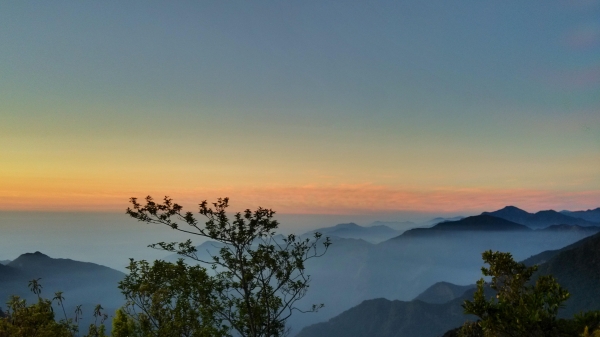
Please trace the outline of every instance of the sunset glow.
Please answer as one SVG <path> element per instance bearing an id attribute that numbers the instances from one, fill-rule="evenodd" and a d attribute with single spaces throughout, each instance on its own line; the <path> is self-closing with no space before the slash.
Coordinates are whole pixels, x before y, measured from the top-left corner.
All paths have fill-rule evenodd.
<path id="1" fill-rule="evenodd" d="M 581 209 L 597 207 L 600 200 L 600 30 L 590 14 L 599 11 L 598 1 L 549 3 L 542 12 L 533 4 L 477 4 L 462 2 L 452 6 L 440 1 L 436 11 L 417 0 L 402 4 L 381 2 L 371 7 L 360 4 L 241 4 L 237 10 L 224 4 L 123 3 L 31 4 L 24 2 L 5 3 L 0 14 L 0 42 L 4 46 L 0 61 L 0 210 L 123 211 L 130 196 L 170 196 L 191 207 L 201 200 L 227 196 L 240 208 L 270 207 L 284 214 L 346 214 L 402 211 L 447 212 L 477 212 L 514 204 L 532 211 L 544 209 Z M 359 29 L 354 22 L 372 22 Z"/>

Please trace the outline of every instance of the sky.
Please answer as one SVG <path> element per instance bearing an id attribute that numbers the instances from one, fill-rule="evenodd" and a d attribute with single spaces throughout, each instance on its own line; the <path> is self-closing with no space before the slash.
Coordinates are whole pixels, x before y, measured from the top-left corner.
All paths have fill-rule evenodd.
<path id="1" fill-rule="evenodd" d="M 124 212 L 130 197 L 169 196 L 193 210 L 200 201 L 230 196 L 233 211 L 262 206 L 287 214 L 359 216 L 376 213 L 381 219 L 402 212 L 458 214 L 493 210 L 512 204 L 530 211 L 597 208 L 600 204 L 600 0 L 515 1 L 377 1 L 60 1 L 13 1 L 0 4 L 0 212 Z"/>

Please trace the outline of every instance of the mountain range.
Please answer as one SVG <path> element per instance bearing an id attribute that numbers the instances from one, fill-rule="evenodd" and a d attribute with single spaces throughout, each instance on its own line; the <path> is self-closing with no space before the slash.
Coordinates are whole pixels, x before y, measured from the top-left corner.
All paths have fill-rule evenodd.
<path id="1" fill-rule="evenodd" d="M 552 225 L 559 225 L 563 224 L 585 226 L 598 226 L 600 223 L 586 220 L 586 219 L 575 216 L 572 214 L 581 214 L 576 212 L 571 212 L 570 214 L 566 214 L 552 210 L 546 210 L 535 213 L 530 213 L 518 208 L 514 206 L 507 206 L 499 210 L 492 212 L 486 212 L 482 213 L 505 219 L 520 224 L 525 225 L 531 228 L 543 228 Z"/>
<path id="2" fill-rule="evenodd" d="M 437 326 L 435 331 L 441 331 L 447 327 L 446 322 L 463 319 L 460 315 L 461 292 L 469 290 L 471 286 L 459 286 L 455 284 L 471 284 L 480 277 L 481 252 L 489 249 L 510 252 L 518 259 L 538 263 L 547 262 L 561 254 L 565 246 L 579 244 L 580 240 L 600 231 L 596 223 L 561 212 L 547 211 L 532 214 L 511 206 L 499 210 L 469 217 L 452 219 L 437 218 L 403 232 L 382 224 L 371 226 L 360 226 L 351 222 L 316 230 L 331 238 L 333 244 L 322 258 L 307 260 L 306 267 L 311 277 L 311 287 L 305 298 L 298 303 L 300 309 L 310 308 L 312 304 L 324 303 L 325 307 L 315 314 L 294 315 L 287 321 L 294 334 L 307 326 L 332 319 L 347 310 L 354 310 L 366 300 L 373 315 L 399 315 L 407 310 L 411 312 L 411 321 L 400 323 L 406 331 L 420 332 L 412 335 L 421 336 L 419 316 L 432 318 L 427 329 Z M 112 269 L 94 264 L 64 259 L 54 259 L 37 252 L 22 255 L 13 261 L 3 261 L 6 265 L 0 264 L 0 299 L 7 299 L 12 293 L 34 300 L 27 286 L 29 280 L 42 277 L 43 295 L 50 298 L 54 291 L 64 291 L 69 305 L 85 304 L 91 306 L 100 303 L 110 312 L 123 304 L 123 299 L 116 285 L 125 275 Z M 197 247 L 199 258 L 210 260 L 211 255 L 217 255 L 223 244 L 207 241 Z M 397 331 L 396 323 L 386 323 L 373 318 L 391 331 Z M 175 261 L 180 257 L 170 254 L 164 260 Z M 596 211 L 581 211 L 589 218 Z M 313 230 L 300 237 L 312 237 Z M 563 275 L 564 282 L 571 282 L 567 275 Z M 583 270 L 590 275 L 595 275 L 592 271 Z M 587 303 L 583 298 L 578 303 Z M 505 218 L 512 214 L 512 220 Z"/>
<path id="3" fill-rule="evenodd" d="M 297 337 L 343 336 L 348 337 L 377 336 L 382 337 L 415 336 L 429 337 L 440 336 L 449 330 L 461 325 L 465 321 L 474 319 L 463 314 L 461 304 L 467 299 L 472 299 L 475 286 L 460 286 L 438 283 L 429 288 L 412 301 L 407 302 L 382 299 L 367 300 L 356 306 L 325 322 L 316 324 L 302 329 Z M 542 275 L 551 274 L 557 278 L 558 282 L 570 292 L 571 296 L 566 305 L 558 314 L 562 317 L 571 317 L 579 311 L 600 310 L 600 232 L 559 250 L 543 253 L 529 258 L 523 263 L 530 263 L 534 261 L 546 261 L 540 265 L 535 277 Z M 448 292 L 439 289 L 451 290 L 451 297 L 458 292 L 465 290 L 462 295 L 440 304 L 441 299 L 448 298 Z M 422 298 L 430 298 L 430 303 L 425 302 Z"/>
<path id="4" fill-rule="evenodd" d="M 461 220 L 464 216 L 456 216 L 448 218 L 441 217 L 437 217 L 423 222 L 417 223 L 410 221 L 376 221 L 372 223 L 366 227 L 381 226 L 386 226 L 401 232 L 414 228 L 425 228 L 430 227 L 442 222 L 449 221 L 454 221 Z"/>
<path id="5" fill-rule="evenodd" d="M 560 231 L 573 230 L 586 230 L 582 227 L 590 227 L 590 231 L 596 231 L 596 227 L 600 228 L 600 222 L 594 222 L 586 219 L 595 219 L 596 214 L 600 214 L 600 208 L 593 210 L 572 212 L 568 211 L 557 212 L 553 210 L 542 211 L 535 213 L 530 213 L 514 206 L 507 206 L 499 210 L 491 212 L 484 212 L 478 216 L 446 218 L 436 218 L 419 224 L 412 222 L 389 222 L 377 221 L 368 226 L 361 226 L 354 223 L 346 223 L 333 226 L 320 228 L 306 233 L 303 237 L 311 236 L 314 232 L 319 232 L 325 236 L 344 238 L 361 239 L 373 243 L 377 243 L 392 239 L 396 239 L 422 235 L 433 235 L 434 231 L 437 235 L 445 235 L 438 231 L 454 231 L 458 230 L 481 231 L 525 231 L 531 229 L 544 229 Z M 404 230 L 395 229 L 391 227 L 403 228 Z"/>
<path id="6" fill-rule="evenodd" d="M 472 231 L 489 231 L 493 232 L 516 231 L 532 231 L 529 227 L 500 218 L 482 213 L 482 215 L 467 217 L 460 220 L 442 222 L 430 228 L 416 228 L 409 230 L 391 240 L 401 240 L 406 238 L 426 236 L 428 237 L 441 236 L 445 235 L 449 232 Z"/>
<path id="7" fill-rule="evenodd" d="M 347 310 L 366 300 L 381 298 L 409 301 L 435 283 L 444 281 L 456 284 L 469 284 L 479 278 L 482 252 L 488 249 L 511 252 L 517 259 L 522 260 L 543 251 L 559 249 L 597 232 L 600 227 L 589 227 L 584 230 L 574 225 L 559 226 L 534 230 L 518 223 L 485 214 L 454 221 L 446 221 L 429 228 L 422 228 L 409 230 L 398 236 L 377 244 L 372 244 L 363 240 L 336 238 L 325 256 L 307 262 L 307 268 L 312 278 L 310 290 L 300 304 L 307 308 L 312 304 L 324 303 L 325 307 L 318 314 L 295 315 L 290 318 L 289 322 L 295 332 L 300 327 L 333 318 L 343 310 Z"/>
<path id="8" fill-rule="evenodd" d="M 593 222 L 599 222 L 600 224 L 600 207 L 599 207 L 595 209 L 590 209 L 583 211 L 572 211 L 564 210 L 560 212 L 566 215 L 583 219 Z"/>
<path id="9" fill-rule="evenodd" d="M 302 237 L 311 237 L 315 232 L 319 232 L 325 236 L 352 239 L 361 239 L 373 243 L 378 243 L 392 238 L 401 234 L 401 231 L 396 230 L 384 225 L 379 225 L 366 227 L 360 226 L 354 223 L 344 223 L 329 227 L 322 228 L 305 233 Z"/>
<path id="10" fill-rule="evenodd" d="M 301 236 L 304 238 L 310 237 L 317 231 L 325 236 L 352 239 L 361 239 L 373 243 L 379 243 L 395 237 L 402 234 L 404 231 L 416 228 L 428 228 L 443 222 L 460 220 L 465 217 L 457 216 L 457 217 L 447 218 L 438 217 L 421 223 L 416 223 L 408 221 L 397 222 L 393 221 L 376 221 L 367 226 L 361 226 L 354 223 L 344 223 L 329 227 L 325 227 L 310 231 Z"/>

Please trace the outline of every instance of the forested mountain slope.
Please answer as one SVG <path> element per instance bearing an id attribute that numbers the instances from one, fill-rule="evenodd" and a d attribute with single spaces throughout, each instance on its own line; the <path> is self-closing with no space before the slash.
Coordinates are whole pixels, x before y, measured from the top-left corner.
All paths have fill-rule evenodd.
<path id="1" fill-rule="evenodd" d="M 566 307 L 561 311 L 561 316 L 568 317 L 578 312 L 593 309 L 600 310 L 600 234 L 596 234 L 560 251 L 553 257 L 539 267 L 538 271 L 538 275 L 545 275 L 550 274 L 554 276 L 562 286 L 566 288 L 571 295 L 569 299 L 566 303 Z"/>

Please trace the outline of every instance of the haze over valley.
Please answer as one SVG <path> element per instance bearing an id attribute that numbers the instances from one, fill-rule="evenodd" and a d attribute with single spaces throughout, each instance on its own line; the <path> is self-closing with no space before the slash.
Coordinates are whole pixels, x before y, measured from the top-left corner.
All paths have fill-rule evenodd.
<path id="1" fill-rule="evenodd" d="M 374 304 L 379 299 L 407 302 L 418 298 L 427 303 L 445 304 L 453 308 L 452 315 L 441 319 L 443 323 L 432 331 L 451 328 L 465 320 L 459 310 L 463 293 L 473 289 L 474 282 L 480 277 L 481 253 L 486 250 L 509 252 L 518 260 L 524 260 L 531 264 L 543 263 L 552 258 L 560 249 L 600 232 L 600 222 L 593 222 L 600 212 L 600 208 L 583 212 L 557 212 L 552 210 L 529 213 L 512 205 L 502 209 L 466 217 L 437 218 L 419 223 L 412 223 L 414 227 L 403 231 L 386 226 L 380 220 L 364 226 L 347 223 L 307 231 L 301 238 L 310 238 L 316 230 L 331 238 L 332 244 L 324 257 L 308 261 L 307 268 L 311 276 L 310 290 L 298 306 L 307 308 L 314 303 L 327 304 L 318 313 L 294 315 L 287 321 L 295 335 L 302 330 L 301 336 L 312 336 L 308 331 L 316 331 L 312 324 L 324 322 L 351 309 Z M 6 298 L 13 294 L 34 299 L 26 285 L 29 279 L 41 277 L 44 283 L 44 291 L 50 293 L 61 289 L 70 300 L 70 309 L 77 304 L 85 304 L 91 308 L 93 303 L 102 303 L 110 312 L 123 305 L 123 299 L 116 285 L 126 274 L 97 264 L 77 262 L 77 256 L 69 255 L 70 260 L 55 258 L 64 256 L 49 256 L 37 251 L 23 254 L 13 260 L 3 260 L 0 269 L 1 297 Z M 198 254 L 202 259 L 210 261 L 223 245 L 216 242 L 206 241 L 198 246 Z M 159 258 L 175 262 L 180 256 L 146 248 L 145 259 Z M 145 231 L 168 230 L 148 225 L 144 228 L 137 228 L 138 224 L 132 218 L 129 224 L 141 233 Z M 426 304 L 417 304 L 422 310 L 431 311 Z M 568 273 L 554 267 L 553 273 Z M 315 332 L 314 336 L 325 335 L 325 332 Z M 141 235 L 145 239 L 152 239 L 147 235 Z M 410 329 L 420 329 L 417 324 Z M 407 223 L 398 221 L 389 224 Z M 188 259 L 187 263 L 196 263 Z"/>

